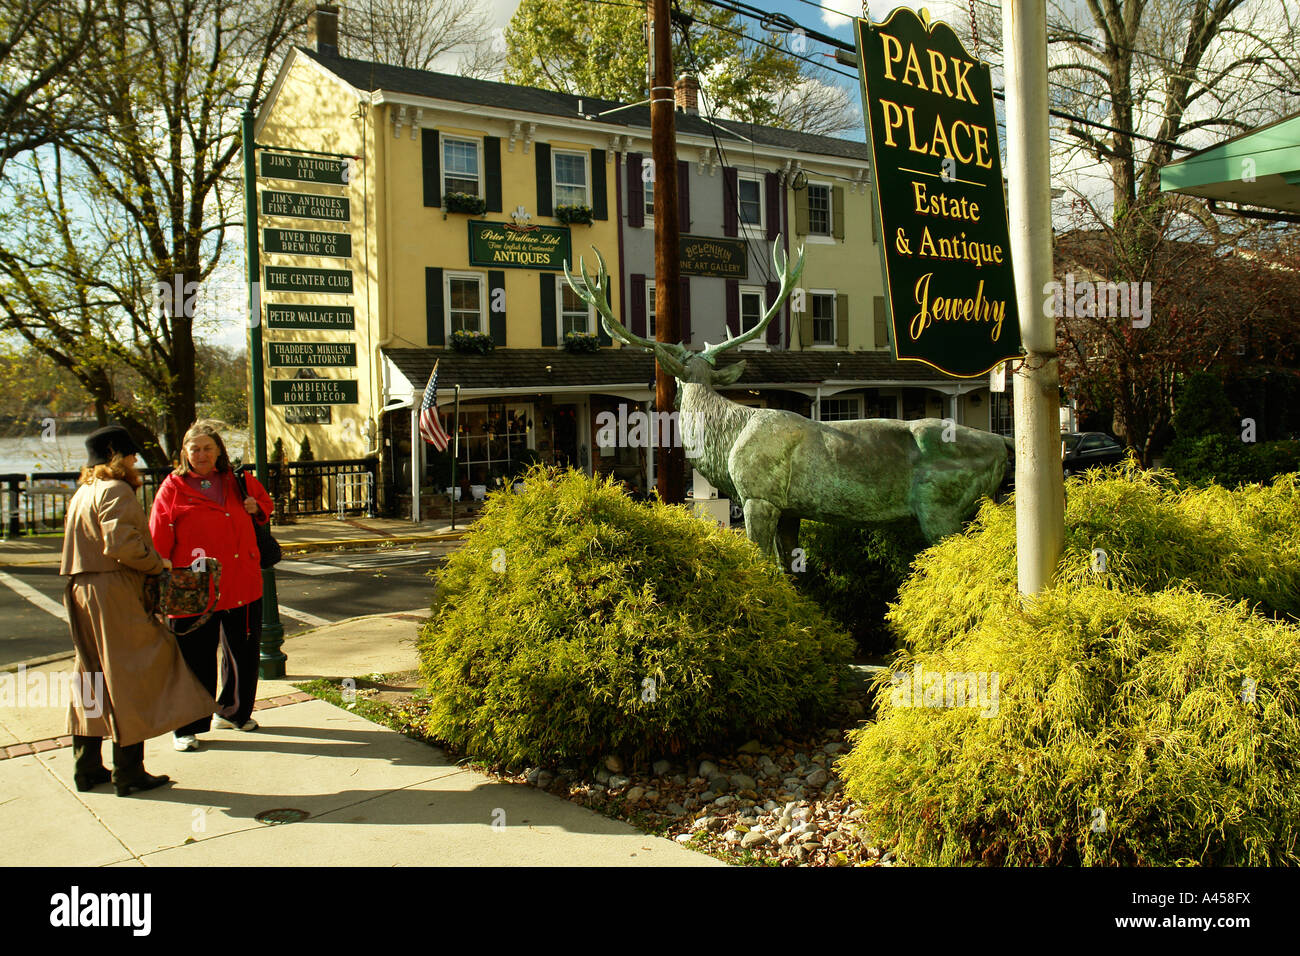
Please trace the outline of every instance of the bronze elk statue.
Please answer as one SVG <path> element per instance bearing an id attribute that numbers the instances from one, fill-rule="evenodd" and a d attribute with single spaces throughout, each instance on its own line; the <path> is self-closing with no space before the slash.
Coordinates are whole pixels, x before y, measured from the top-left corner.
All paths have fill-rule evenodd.
<path id="1" fill-rule="evenodd" d="M 801 276 L 804 263 L 802 248 L 792 271 L 777 239 L 772 258 L 781 280 L 780 293 L 755 327 L 699 351 L 634 335 L 615 318 L 606 298 L 609 273 L 598 249 L 599 273 L 594 279 L 580 261 L 581 282 L 564 266 L 569 285 L 600 314 L 606 332 L 628 346 L 652 349 L 660 366 L 677 379 L 681 434 L 694 466 L 719 490 L 742 505 L 747 537 L 789 571 L 802 518 L 835 524 L 866 525 L 914 516 L 929 543 L 958 530 L 983 496 L 993 496 L 1003 479 L 1011 441 L 1001 436 L 934 418 L 909 421 L 888 419 L 818 422 L 791 411 L 745 407 L 722 397 L 717 390 L 735 384 L 746 366 L 743 360 L 720 369 L 716 367 L 717 357 L 761 335 Z"/>

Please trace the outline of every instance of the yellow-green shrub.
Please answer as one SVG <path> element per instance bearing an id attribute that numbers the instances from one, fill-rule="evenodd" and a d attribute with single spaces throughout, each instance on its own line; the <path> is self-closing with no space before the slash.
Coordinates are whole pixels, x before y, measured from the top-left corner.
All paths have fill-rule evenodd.
<path id="1" fill-rule="evenodd" d="M 1271 484 L 1232 491 L 1213 485 L 1204 488 L 1182 487 L 1169 474 L 1121 467 L 1092 471 L 1066 482 L 1065 540 L 1057 580 L 1074 585 L 1088 583 L 1153 591 L 1181 584 L 1199 591 L 1247 601 L 1260 612 L 1300 620 L 1300 485 L 1295 474 L 1280 477 Z M 1016 605 L 1015 528 L 1014 500 L 997 506 L 987 501 L 965 534 L 951 536 L 919 555 L 887 618 L 898 634 L 900 645 L 922 652 L 958 640 L 982 619 L 1006 615 Z"/>
<path id="2" fill-rule="evenodd" d="M 498 761 L 546 764 L 592 759 L 613 751 L 635 760 L 792 728 L 822 719 L 836 704 L 853 645 L 743 537 L 712 527 L 679 507 L 633 502 L 611 481 L 537 467 L 527 473 L 523 494 L 492 494 L 464 542 L 438 574 L 440 594 L 420 639 L 421 669 L 431 697 L 429 732 L 471 755 Z"/>
<path id="3" fill-rule="evenodd" d="M 1300 629 L 1254 614 L 1246 606 L 1180 589 L 1150 593 L 1091 585 L 1065 585 L 1038 596 L 1026 609 L 987 616 L 962 640 L 929 652 L 898 654 L 893 669 L 908 676 L 918 663 L 924 672 L 992 672 L 999 675 L 996 716 L 982 717 L 977 709 L 911 707 L 884 675 L 876 690 L 878 720 L 851 734 L 853 749 L 837 766 L 849 795 L 863 806 L 874 833 L 895 836 L 904 859 L 926 864 L 1205 865 L 1271 865 L 1300 863 Z"/>

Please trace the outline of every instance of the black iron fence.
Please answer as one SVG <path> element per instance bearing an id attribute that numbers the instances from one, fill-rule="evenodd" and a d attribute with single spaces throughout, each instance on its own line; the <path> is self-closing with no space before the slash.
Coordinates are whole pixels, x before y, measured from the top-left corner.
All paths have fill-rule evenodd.
<path id="1" fill-rule="evenodd" d="M 362 514 L 373 518 L 376 506 L 377 461 L 373 459 L 287 463 L 285 480 L 280 478 L 280 466 L 269 464 L 267 488 L 276 504 L 277 516 L 293 516 Z M 75 492 L 79 472 L 68 472 L 0 475 L 0 505 L 4 510 L 4 538 L 10 539 L 25 535 L 62 532 L 68 501 Z M 150 509 L 158 489 L 172 469 L 166 468 L 137 469 L 143 481 L 138 493 L 146 512 Z"/>

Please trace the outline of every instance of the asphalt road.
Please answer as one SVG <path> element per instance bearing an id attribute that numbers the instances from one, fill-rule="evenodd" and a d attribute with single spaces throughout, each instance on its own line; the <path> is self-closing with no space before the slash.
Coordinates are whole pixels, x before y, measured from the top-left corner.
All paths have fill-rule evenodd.
<path id="1" fill-rule="evenodd" d="M 372 613 L 428 608 L 432 597 L 432 583 L 427 577 L 457 542 L 423 544 L 371 552 L 319 553 L 299 558 L 285 558 L 276 568 L 277 590 L 282 622 L 288 635 L 326 623 Z M 71 641 L 62 614 L 62 592 L 67 580 L 59 575 L 56 563 L 0 566 L 0 666 L 71 651 Z"/>

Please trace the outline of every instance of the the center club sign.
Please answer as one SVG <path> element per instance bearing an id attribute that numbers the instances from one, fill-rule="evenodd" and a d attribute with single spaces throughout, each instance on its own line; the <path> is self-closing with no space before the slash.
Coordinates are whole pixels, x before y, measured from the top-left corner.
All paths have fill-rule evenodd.
<path id="1" fill-rule="evenodd" d="M 950 27 L 899 7 L 881 25 L 857 20 L 858 51 L 881 226 L 881 251 L 888 293 L 892 343 L 896 359 L 920 361 L 956 377 L 982 376 L 1001 361 L 1020 355 L 1020 335 L 989 65 L 970 57 Z"/>

